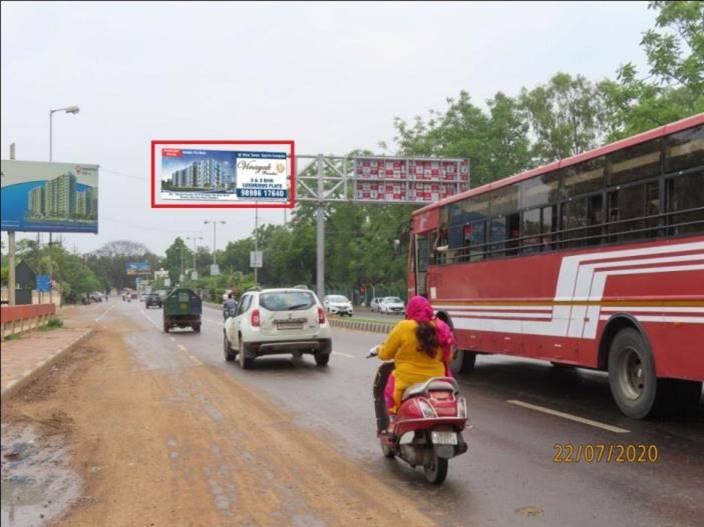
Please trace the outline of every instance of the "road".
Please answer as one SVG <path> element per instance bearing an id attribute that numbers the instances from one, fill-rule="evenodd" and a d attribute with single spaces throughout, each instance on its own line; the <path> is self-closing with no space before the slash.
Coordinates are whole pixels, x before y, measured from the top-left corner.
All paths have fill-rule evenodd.
<path id="1" fill-rule="evenodd" d="M 202 500 L 198 514 L 215 514 L 207 524 L 238 525 L 336 525 L 361 524 L 543 526 L 695 526 L 704 518 L 704 407 L 684 417 L 663 422 L 636 422 L 620 415 L 609 395 L 607 381 L 602 373 L 557 368 L 535 361 L 481 356 L 473 373 L 459 377 L 469 402 L 472 428 L 464 434 L 470 446 L 468 453 L 451 461 L 447 482 L 438 488 L 425 484 L 423 475 L 403 463 L 382 459 L 375 436 L 370 384 L 378 364 L 363 357 L 368 349 L 379 342 L 383 335 L 336 329 L 329 368 L 316 368 L 311 358 L 258 358 L 253 369 L 245 371 L 223 359 L 221 311 L 206 307 L 202 333 L 176 332 L 166 336 L 161 330 L 161 310 L 145 310 L 142 303 L 112 304 L 96 324 L 122 343 L 108 340 L 94 342 L 94 349 L 109 345 L 121 350 L 91 370 L 76 386 L 104 382 L 108 398 L 111 375 L 119 372 L 134 392 L 153 399 L 146 409 L 123 398 L 131 394 L 115 393 L 115 407 L 102 403 L 116 414 L 111 426 L 117 426 L 125 404 L 139 406 L 122 418 L 137 425 L 111 431 L 125 436 L 110 453 L 96 449 L 82 464 L 101 467 L 100 456 L 137 456 L 136 467 L 124 467 L 109 478 L 119 480 L 113 486 L 86 473 L 93 498 L 114 503 L 73 508 L 62 525 L 87 525 L 101 517 L 116 520 L 106 524 L 127 525 L 136 519 L 124 510 L 129 491 L 124 485 L 144 472 L 159 481 L 158 467 L 148 468 L 149 458 L 170 457 L 169 497 L 182 500 L 186 488 L 191 501 Z M 555 463 L 556 445 L 655 445 L 659 455 L 657 463 Z M 156 493 L 151 517 L 186 525 L 184 508 Z M 157 435 L 164 444 L 151 456 L 134 454 L 135 441 L 151 445 Z M 134 370 L 156 376 L 146 382 L 129 377 Z M 240 478 L 219 473 L 224 466 L 239 468 Z M 243 486 L 242 476 L 259 490 L 250 496 Z M 174 414 L 174 405 L 186 405 L 187 414 Z M 209 482 L 201 495 L 196 490 L 201 479 Z M 154 494 L 147 480 L 139 492 Z M 120 365 L 129 355 L 137 366 Z M 82 395 L 66 394 L 74 404 Z M 266 481 L 279 482 L 267 490 Z M 79 427 L 82 417 L 72 417 Z"/>

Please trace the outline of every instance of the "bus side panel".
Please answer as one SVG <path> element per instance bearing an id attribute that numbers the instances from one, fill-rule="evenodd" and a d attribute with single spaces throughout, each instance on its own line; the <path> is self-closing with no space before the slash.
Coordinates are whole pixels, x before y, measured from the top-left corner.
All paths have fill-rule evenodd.
<path id="1" fill-rule="evenodd" d="M 699 381 L 704 381 L 704 324 L 683 323 L 673 322 L 657 323 L 650 322 L 641 324 L 650 342 L 655 362 L 656 376 Z"/>

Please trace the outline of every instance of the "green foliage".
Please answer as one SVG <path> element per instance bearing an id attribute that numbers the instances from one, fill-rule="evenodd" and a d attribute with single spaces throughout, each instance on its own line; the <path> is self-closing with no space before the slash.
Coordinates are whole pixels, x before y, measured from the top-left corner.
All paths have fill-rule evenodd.
<path id="1" fill-rule="evenodd" d="M 49 331 L 61 328 L 63 327 L 63 322 L 60 318 L 56 317 L 51 317 L 47 323 L 39 328 L 42 331 Z"/>
<path id="2" fill-rule="evenodd" d="M 135 277 L 126 275 L 126 266 L 127 262 L 144 261 L 149 262 L 153 270 L 159 268 L 160 259 L 144 245 L 127 240 L 109 242 L 96 251 L 87 255 L 85 260 L 87 264 L 99 278 L 103 285 L 100 290 L 104 291 L 110 288 L 120 290 L 126 287 L 135 288 Z"/>

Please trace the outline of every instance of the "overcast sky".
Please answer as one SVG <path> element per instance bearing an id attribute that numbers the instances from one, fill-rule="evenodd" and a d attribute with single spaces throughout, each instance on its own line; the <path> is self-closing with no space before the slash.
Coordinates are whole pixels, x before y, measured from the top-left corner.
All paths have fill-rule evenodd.
<path id="1" fill-rule="evenodd" d="M 161 254 L 176 235 L 202 235 L 210 247 L 213 233 L 202 224 L 206 218 L 228 221 L 218 232 L 218 247 L 252 233 L 254 211 L 152 210 L 149 205 L 150 139 L 295 139 L 298 154 L 344 154 L 357 147 L 378 151 L 378 141 L 392 142 L 394 116 L 410 119 L 431 109 L 445 109 L 445 98 L 466 89 L 479 104 L 500 90 L 508 94 L 546 81 L 555 72 L 581 73 L 594 80 L 613 75 L 620 64 L 630 61 L 642 67 L 646 60 L 639 46 L 642 32 L 653 26 L 655 15 L 645 2 L 563 3 L 273 3 L 70 3 L 1 3 L 2 52 L 1 145 L 3 159 L 14 141 L 19 160 L 48 160 L 48 109 L 79 104 L 79 115 L 54 114 L 54 161 L 100 164 L 100 234 L 64 235 L 68 248 L 89 251 L 115 239 L 139 241 Z M 262 211 L 260 217 L 267 222 L 282 222 L 282 211 Z"/>

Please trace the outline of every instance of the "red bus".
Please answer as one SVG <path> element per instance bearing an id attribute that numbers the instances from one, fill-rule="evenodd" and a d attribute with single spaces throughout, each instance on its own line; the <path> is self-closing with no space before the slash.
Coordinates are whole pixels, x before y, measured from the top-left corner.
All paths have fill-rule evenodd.
<path id="1" fill-rule="evenodd" d="M 429 298 L 440 315 L 452 322 L 458 340 L 455 371 L 473 368 L 477 354 L 505 354 L 607 371 L 612 395 L 621 411 L 632 418 L 651 417 L 700 399 L 704 374 L 704 113 L 441 200 L 413 212 L 408 270 L 410 295 L 419 294 Z"/>

